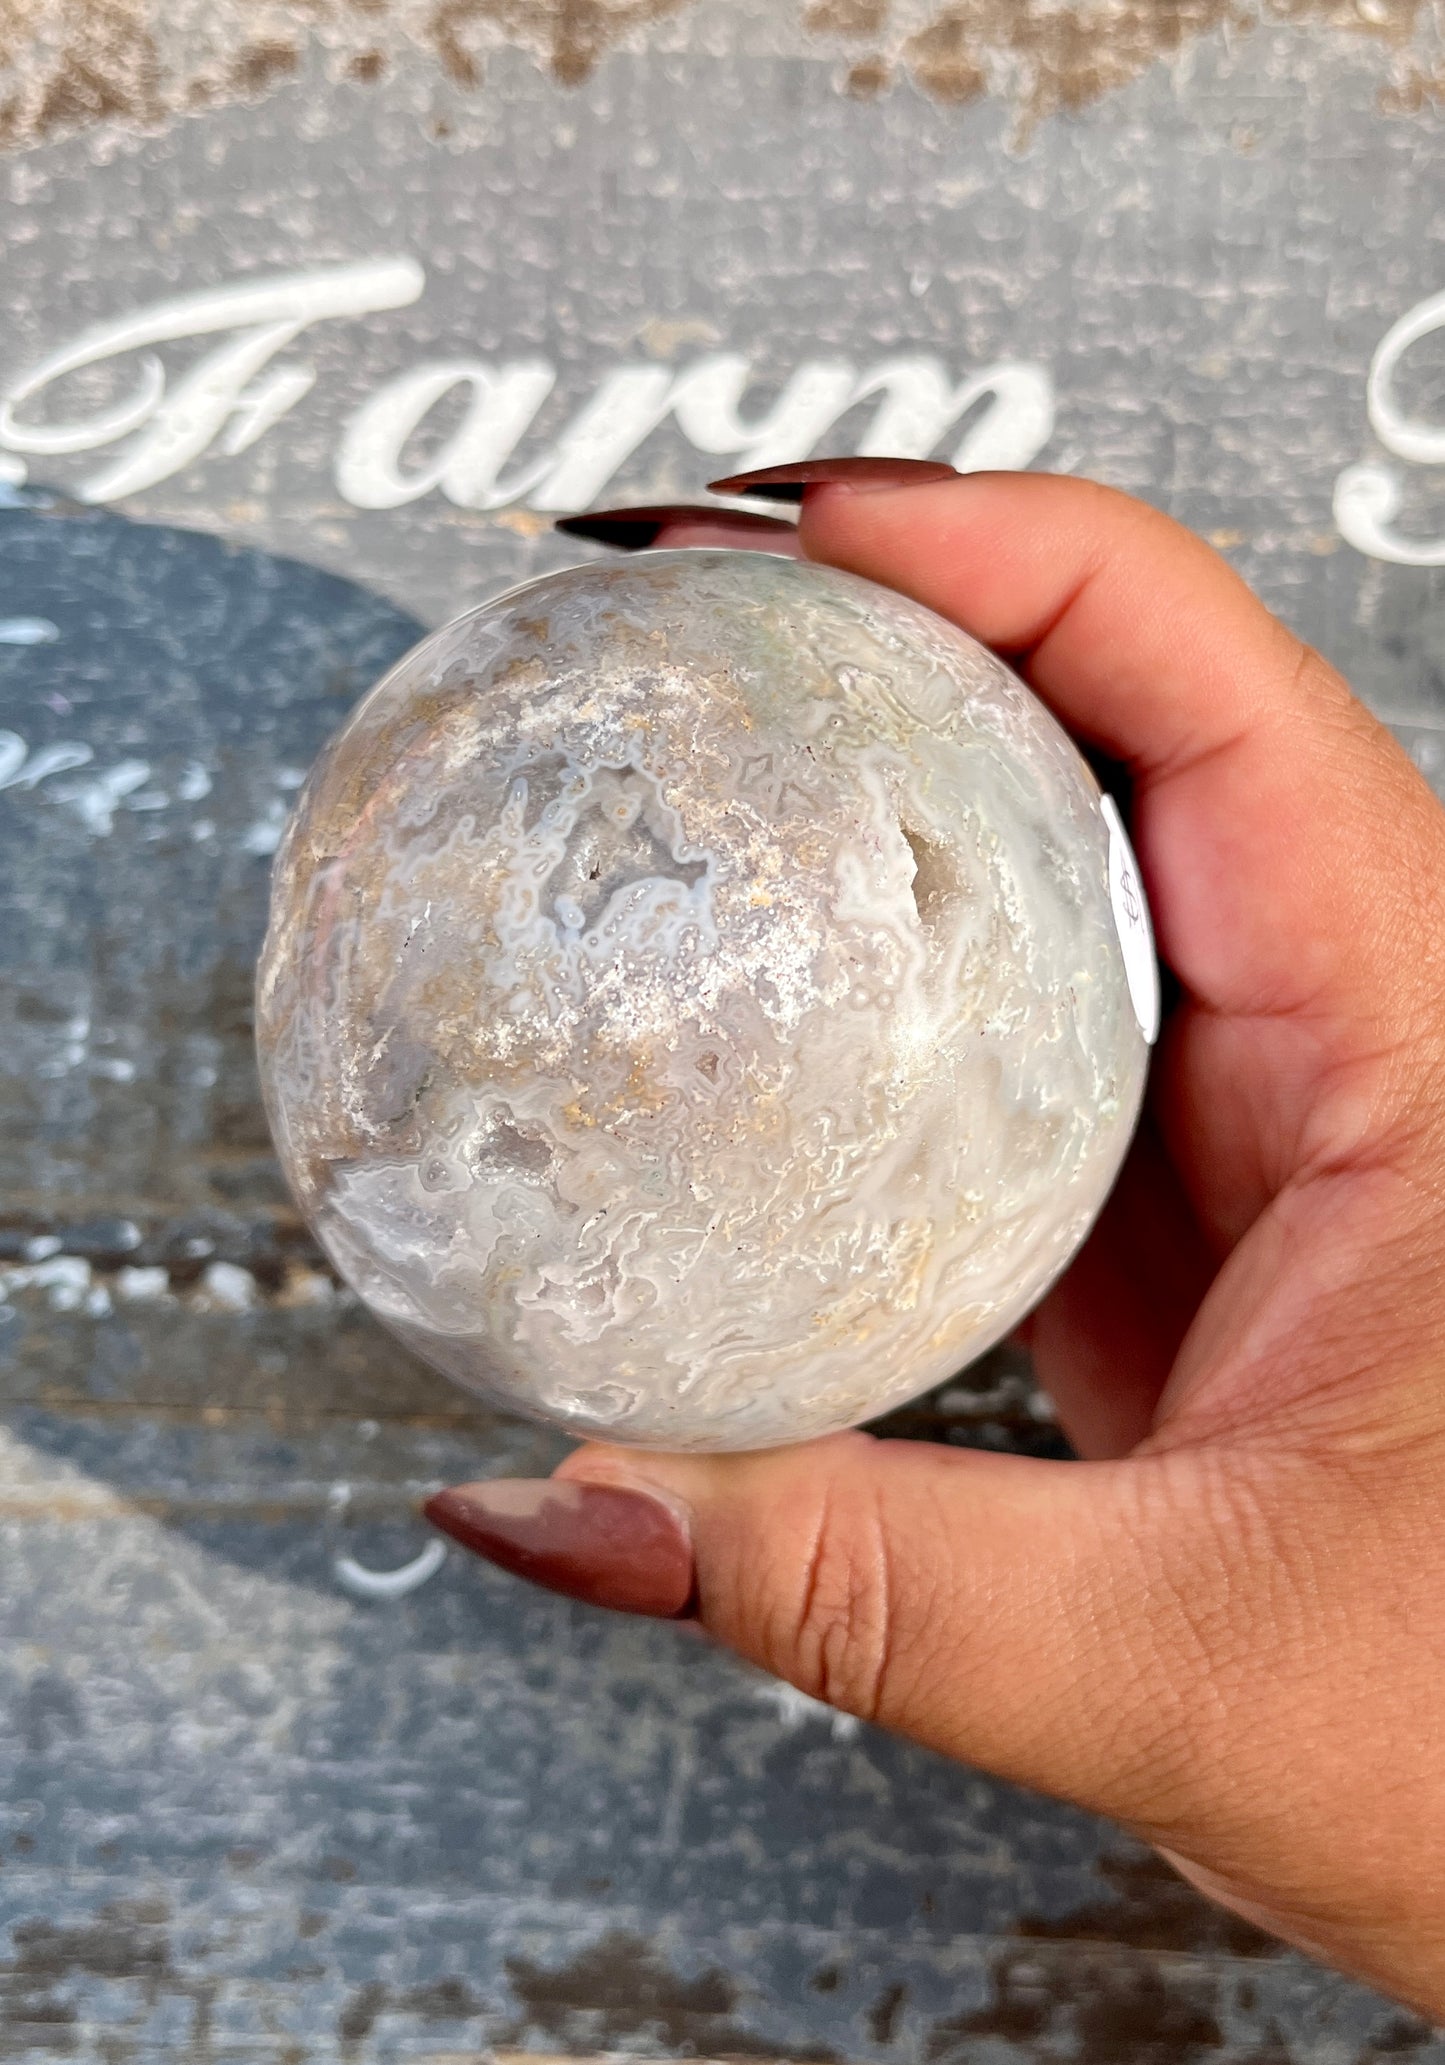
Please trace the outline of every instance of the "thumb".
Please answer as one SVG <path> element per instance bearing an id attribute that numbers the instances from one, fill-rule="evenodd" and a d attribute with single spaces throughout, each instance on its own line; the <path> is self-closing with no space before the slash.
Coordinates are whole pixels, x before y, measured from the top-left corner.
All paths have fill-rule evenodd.
<path id="1" fill-rule="evenodd" d="M 719 1641 L 815 1697 L 1010 1779 L 1149 1828 L 1166 1829 L 1212 1759 L 1200 1735 L 1217 1703 L 1206 1695 L 1203 1626 L 1216 1616 L 1240 1640 L 1240 1601 L 1226 1602 L 1225 1538 L 1238 1539 L 1238 1515 L 1220 1524 L 1200 1456 L 1179 1452 L 1099 1464 L 1046 1462 L 850 1435 L 753 1455 L 675 1456 L 590 1446 L 570 1456 L 550 1486 L 478 1485 L 443 1494 L 428 1509 L 439 1524 L 502 1564 L 585 1598 L 672 1614 L 688 1599 L 687 1550 L 696 1616 Z M 655 1566 L 660 1588 L 650 1592 L 645 1566 Z"/>

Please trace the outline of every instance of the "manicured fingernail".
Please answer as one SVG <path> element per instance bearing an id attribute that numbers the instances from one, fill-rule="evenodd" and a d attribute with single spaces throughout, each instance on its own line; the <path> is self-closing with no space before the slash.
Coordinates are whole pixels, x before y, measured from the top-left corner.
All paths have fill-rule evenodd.
<path id="1" fill-rule="evenodd" d="M 710 493 L 746 495 L 784 503 L 800 503 L 808 487 L 843 484 L 856 490 L 889 489 L 957 477 L 955 468 L 937 461 L 877 456 L 813 459 L 744 472 L 708 483 Z"/>
<path id="2" fill-rule="evenodd" d="M 691 1541 L 683 1519 L 659 1497 L 616 1486 L 554 1480 L 500 1479 L 442 1491 L 425 1503 L 425 1516 L 452 1539 L 500 1567 L 555 1592 L 613 1610 L 662 1618 L 683 1617 L 693 1609 L 694 1569 Z"/>
<path id="3" fill-rule="evenodd" d="M 647 549 L 665 529 L 672 525 L 691 524 L 730 534 L 791 532 L 795 527 L 788 521 L 744 511 L 681 504 L 615 509 L 560 518 L 553 528 L 569 535 L 593 540 L 625 550 Z"/>

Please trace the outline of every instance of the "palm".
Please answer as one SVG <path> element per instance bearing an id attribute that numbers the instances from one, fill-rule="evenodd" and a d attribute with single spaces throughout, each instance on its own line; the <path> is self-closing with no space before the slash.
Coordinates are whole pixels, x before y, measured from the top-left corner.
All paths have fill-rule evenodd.
<path id="1" fill-rule="evenodd" d="M 1039 1378 L 1058 1406 L 1064 1426 L 1080 1453 L 1095 1458 L 1124 1455 L 1155 1430 L 1166 1385 L 1177 1404 L 1183 1376 L 1196 1384 L 1202 1373 L 1190 1330 L 1222 1263 L 1268 1201 L 1258 1184 L 1259 1136 L 1247 1116 L 1233 1109 L 1218 1070 L 1199 1054 L 1198 1012 L 1186 1002 L 1168 1023 L 1156 1060 L 1139 1131 L 1117 1184 L 1084 1248 L 1025 1328 Z M 1204 1124 L 1190 1124 L 1190 1114 L 1209 1114 Z"/>
<path id="2" fill-rule="evenodd" d="M 1101 1458 L 1126 1454 L 1146 1440 L 1170 1446 L 1208 1438 L 1284 1410 L 1296 1425 L 1314 1380 L 1317 1344 L 1330 1336 L 1329 1312 L 1339 1310 L 1345 1330 L 1358 1330 L 1377 1304 L 1382 1336 L 1405 1287 L 1381 1281 L 1373 1258 L 1390 1218 L 1402 1226 L 1427 1221 L 1421 1280 L 1430 1281 L 1438 1251 L 1439 1200 L 1419 1197 L 1412 1167 L 1418 1145 L 1405 1127 L 1392 1140 L 1388 1112 L 1409 1099 L 1409 1075 L 1430 1068 L 1435 1042 L 1416 1048 L 1408 1070 L 1350 1005 L 1248 1017 L 1213 1011 L 1186 997 L 1164 1030 L 1138 1135 L 1117 1185 L 1080 1257 L 1036 1312 L 1027 1331 L 1040 1379 L 1057 1401 L 1064 1425 L 1082 1455 Z M 1323 1395 L 1309 1409 L 1333 1413 L 1336 1401 Z M 1376 1121 L 1367 1136 L 1359 1131 L 1365 1113 Z"/>

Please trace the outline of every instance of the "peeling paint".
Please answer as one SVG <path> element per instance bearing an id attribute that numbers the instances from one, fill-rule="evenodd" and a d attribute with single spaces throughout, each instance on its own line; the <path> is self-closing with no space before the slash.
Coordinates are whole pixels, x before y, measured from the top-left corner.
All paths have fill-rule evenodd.
<path id="1" fill-rule="evenodd" d="M 771 1706 L 784 1730 L 792 1731 L 810 1722 L 822 1722 L 836 1742 L 850 1740 L 858 1735 L 862 1724 L 857 1717 L 835 1709 L 781 1680 L 769 1680 L 756 1687 L 756 1696 L 760 1703 Z"/>
<path id="2" fill-rule="evenodd" d="M 474 88 L 483 81 L 483 62 L 468 32 L 481 25 L 500 32 L 505 40 L 536 49 L 559 84 L 576 87 L 589 78 L 604 54 L 620 39 L 690 7 L 694 0 L 438 0 L 428 26 L 432 46 L 447 76 L 463 87 Z"/>
<path id="3" fill-rule="evenodd" d="M 44 1291 L 51 1309 L 58 1311 L 78 1310 L 91 1285 L 91 1264 L 83 1259 L 62 1254 L 58 1254 L 28 1264 L 0 1269 L 0 1302 L 6 1302 L 13 1293 L 24 1291 Z"/>
<path id="4" fill-rule="evenodd" d="M 286 1311 L 351 1303 L 351 1296 L 321 1262 L 263 1260 L 265 1281 L 245 1266 L 223 1260 L 182 1259 L 170 1267 L 153 1263 L 119 1263 L 111 1256 L 97 1266 L 90 1258 L 64 1252 L 56 1237 L 38 1237 L 25 1242 L 20 1263 L 0 1263 L 0 1307 L 30 1295 L 41 1295 L 51 1310 L 106 1316 L 114 1306 L 177 1305 L 197 1314 L 241 1315 L 263 1310 Z"/>
<path id="5" fill-rule="evenodd" d="M 1024 136 L 1039 119 L 1082 109 L 1130 84 L 1157 63 L 1177 58 L 1199 39 L 1222 30 L 1238 36 L 1263 26 L 1291 26 L 1370 39 L 1385 53 L 1381 79 L 1398 107 L 1415 107 L 1445 80 L 1441 57 L 1442 14 L 1437 0 L 1077 0 L 1071 5 L 1019 5 L 1016 0 L 963 0 L 894 38 L 878 37 L 880 48 L 863 62 L 882 85 L 890 64 L 934 100 L 959 106 L 986 95 L 1008 101 L 1020 114 Z M 854 65 L 853 88 L 859 90 L 858 65 Z M 846 0 L 839 0 L 838 13 L 847 15 Z"/>
<path id="6" fill-rule="evenodd" d="M 488 55 L 511 47 L 529 51 L 563 87 L 579 87 L 614 50 L 643 47 L 649 32 L 696 8 L 721 10 L 727 0 L 315 0 L 276 15 L 285 28 L 262 29 L 246 0 L 178 11 L 157 0 L 0 0 L 0 149 L 21 148 L 105 122 L 148 128 L 236 101 L 257 101 L 293 81 L 313 58 L 339 80 L 358 86 L 376 84 L 422 53 L 450 86 L 470 94 L 485 85 Z M 984 95 L 1002 99 L 1020 114 L 1023 134 L 1038 120 L 1091 105 L 1220 29 L 1236 36 L 1266 24 L 1366 39 L 1380 50 L 1381 107 L 1405 115 L 1445 98 L 1445 11 L 1440 0 L 1003 0 L 961 0 L 940 9 L 917 0 L 789 0 L 787 15 L 802 48 L 845 57 L 839 84 L 855 98 L 875 98 L 903 79 L 942 104 L 963 105 Z"/>
<path id="7" fill-rule="evenodd" d="M 115 1276 L 115 1295 L 121 1301 L 127 1303 L 151 1302 L 165 1299 L 169 1294 L 169 1273 L 162 1267 L 122 1267 Z"/>
<path id="8" fill-rule="evenodd" d="M 825 2046 L 806 2046 L 787 2053 L 765 2042 L 734 2017 L 742 1992 L 736 1982 L 716 1967 L 688 1975 L 673 1969 L 655 1947 L 627 1930 L 615 1930 L 571 1959 L 550 1966 L 519 1957 L 508 1960 L 508 1977 L 522 2009 L 517 2025 L 502 2041 L 532 2046 L 537 2036 L 570 2052 L 577 2048 L 623 2051 L 640 2042 L 648 2053 L 709 2059 L 760 2058 L 829 2061 L 837 2055 Z"/>
<path id="9" fill-rule="evenodd" d="M 249 1271 L 236 1265 L 216 1260 L 206 1266 L 195 1300 L 202 1308 L 225 1312 L 242 1312 L 250 1310 L 256 1301 L 257 1288 L 255 1279 Z"/>

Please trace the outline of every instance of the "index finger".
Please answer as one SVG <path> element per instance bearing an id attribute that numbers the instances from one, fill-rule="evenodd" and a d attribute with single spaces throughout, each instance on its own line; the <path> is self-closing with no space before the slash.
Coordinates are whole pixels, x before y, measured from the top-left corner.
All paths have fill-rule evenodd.
<path id="1" fill-rule="evenodd" d="M 1135 833 L 1162 952 L 1188 991 L 1211 1009 L 1239 1016 L 1347 1017 L 1378 1032 L 1404 977 L 1401 946 L 1418 939 L 1419 917 L 1445 863 L 1445 815 L 1400 747 L 1331 668 L 1283 626 L 1203 541 L 1146 505 L 1090 482 L 1042 475 L 980 474 L 897 488 L 818 487 L 804 499 L 800 537 L 808 556 L 853 570 L 914 596 L 1021 663 L 1030 681 L 1070 729 L 1129 765 L 1136 779 Z"/>

